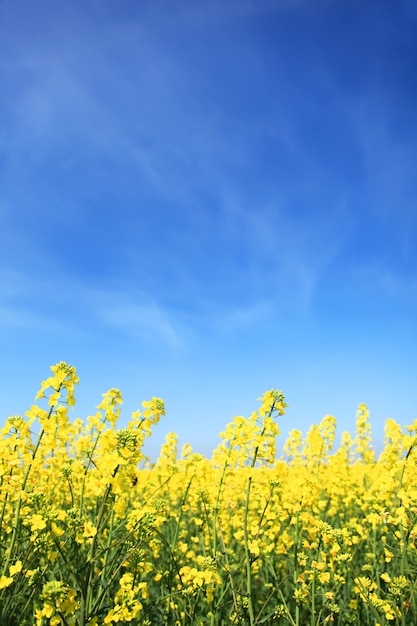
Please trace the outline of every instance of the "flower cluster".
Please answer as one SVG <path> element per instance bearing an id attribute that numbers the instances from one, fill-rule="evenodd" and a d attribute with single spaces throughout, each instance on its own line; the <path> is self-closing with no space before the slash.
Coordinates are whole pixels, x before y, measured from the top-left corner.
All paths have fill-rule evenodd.
<path id="1" fill-rule="evenodd" d="M 335 450 L 336 419 L 329 415 L 305 433 L 292 429 L 278 459 L 276 441 L 287 405 L 282 391 L 270 390 L 261 397 L 259 408 L 247 417 L 235 417 L 225 429 L 211 459 L 196 453 L 186 444 L 179 454 L 177 436 L 170 432 L 154 465 L 146 460 L 142 446 L 166 410 L 162 399 L 151 398 L 119 429 L 122 395 L 117 388 L 105 393 L 95 412 L 84 420 L 70 419 L 69 411 L 75 404 L 74 390 L 78 382 L 75 368 L 62 362 L 53 367 L 25 416 L 9 416 L 0 431 L 0 625 L 21 626 L 189 625 L 259 624 L 400 626 L 417 623 L 417 421 L 403 428 L 391 419 L 386 422 L 384 450 L 377 460 L 373 449 L 368 407 L 359 405 L 355 434 L 342 433 L 340 446 Z"/>

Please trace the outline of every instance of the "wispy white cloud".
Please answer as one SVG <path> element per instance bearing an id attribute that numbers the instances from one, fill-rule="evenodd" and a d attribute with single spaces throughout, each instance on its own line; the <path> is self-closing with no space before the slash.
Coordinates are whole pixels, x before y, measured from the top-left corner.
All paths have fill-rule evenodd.
<path id="1" fill-rule="evenodd" d="M 322 191 L 331 178 L 331 172 L 300 141 L 296 114 L 290 113 L 294 103 L 282 87 L 282 99 L 271 93 L 275 106 L 261 108 L 256 119 L 249 115 L 238 121 L 222 99 L 222 88 L 203 52 L 200 58 L 185 57 L 178 34 L 236 20 L 249 36 L 251 16 L 289 6 L 289 1 L 239 1 L 228 3 L 176 3 L 174 8 L 161 13 L 158 1 L 129 20 L 118 17 L 95 29 L 88 10 L 78 14 L 72 29 L 61 20 L 54 22 L 58 30 L 43 44 L 35 34 L 36 54 L 32 49 L 33 41 L 7 39 L 14 58 L 12 70 L 1 65 L 10 85 L 17 87 L 6 96 L 11 125 L 6 131 L 3 150 L 9 157 L 16 189 L 25 165 L 33 172 L 39 163 L 67 168 L 69 180 L 90 171 L 91 187 L 123 170 L 129 170 L 133 205 L 139 196 L 170 202 L 187 221 L 178 258 L 170 250 L 159 249 L 158 267 L 176 268 L 178 281 L 165 285 L 170 296 L 177 290 L 177 302 L 195 300 L 188 314 L 202 323 L 223 319 L 225 325 L 250 326 L 284 306 L 309 310 L 321 278 L 344 247 L 354 224 L 347 189 L 329 190 L 324 201 Z M 100 294 L 98 307 L 87 296 L 88 286 L 75 286 L 76 300 L 87 303 L 87 310 L 104 324 L 140 338 L 153 333 L 172 346 L 180 346 L 182 340 L 178 311 L 146 294 L 132 295 L 125 288 Z M 233 53 L 224 38 L 217 58 L 254 77 L 264 61 L 256 38 L 248 37 Z M 257 150 L 272 135 L 277 162 L 289 158 L 299 166 L 300 181 L 283 181 L 282 186 L 263 173 Z M 364 138 L 364 152 L 375 173 L 374 141 L 369 149 Z M 122 253 L 134 259 L 138 242 L 128 242 Z M 155 240 L 143 243 L 142 255 L 149 257 L 158 236 L 155 230 Z M 333 97 L 343 119 L 350 119 L 340 97 Z M 55 206 L 39 203 L 38 210 L 42 214 L 55 211 Z M 388 177 L 388 167 L 382 161 L 377 176 Z M 410 153 L 401 151 L 396 175 Z M 141 277 L 131 264 L 129 282 Z M 323 202 L 321 207 L 308 211 L 309 192 L 312 204 Z M 74 217 L 82 211 L 72 199 Z M 204 258 L 210 259 L 211 270 L 204 268 Z M 204 251 L 199 257 L 195 250 L 200 246 Z M 234 62 L 243 54 L 241 66 Z M 366 126 L 370 111 L 362 118 Z M 122 220 L 124 207 L 118 207 Z M 387 150 L 391 141 L 382 142 Z M 154 272 L 151 259 L 147 267 Z M 256 198 L 257 188 L 263 196 Z"/>
<path id="2" fill-rule="evenodd" d="M 375 306 L 380 306 L 376 303 L 385 302 L 384 309 L 386 314 L 390 308 L 396 309 L 399 314 L 404 310 L 417 310 L 417 278 L 414 272 L 405 273 L 388 266 L 384 263 L 375 254 L 375 259 L 371 259 L 368 263 L 364 263 L 352 269 L 352 279 L 351 283 L 346 285 L 344 291 L 349 294 L 355 289 L 355 295 L 359 301 L 367 302 L 370 298 Z"/>
<path id="3" fill-rule="evenodd" d="M 350 211 L 349 198 L 335 195 L 319 214 L 309 210 L 308 204 L 301 207 L 302 217 L 299 210 L 293 213 L 289 210 L 287 192 L 271 191 L 269 200 L 266 204 L 257 203 L 255 199 L 249 202 L 240 193 L 226 193 L 221 197 L 224 225 L 227 235 L 234 244 L 234 250 L 240 249 L 243 263 L 234 265 L 235 275 L 233 279 L 244 292 L 245 282 L 248 290 L 255 297 L 272 304 L 276 311 L 288 311 L 295 310 L 308 312 L 311 307 L 317 288 L 323 276 L 342 252 L 348 238 L 354 227 L 355 223 Z M 304 203 L 309 203 L 308 198 L 303 198 Z M 217 189 L 223 189 L 220 183 Z"/>
<path id="4" fill-rule="evenodd" d="M 263 302 L 259 301 L 250 303 L 246 305 L 233 304 L 223 307 L 215 308 L 211 313 L 207 314 L 205 322 L 208 327 L 221 335 L 226 334 L 230 336 L 238 335 L 258 330 L 271 321 L 275 314 L 274 308 L 271 301 L 266 300 Z"/>
<path id="5" fill-rule="evenodd" d="M 90 301 L 94 303 L 95 315 L 108 327 L 121 331 L 134 338 L 147 340 L 157 338 L 173 349 L 180 349 L 184 343 L 184 339 L 178 329 L 178 325 L 171 314 L 162 306 L 153 299 L 143 295 L 138 301 L 125 293 L 98 291 L 89 294 Z"/>
<path id="6" fill-rule="evenodd" d="M 82 336 L 90 332 L 93 327 L 98 333 L 110 330 L 116 333 L 121 332 L 135 340 L 144 340 L 151 341 L 156 339 L 172 349 L 180 349 L 184 344 L 180 323 L 173 313 L 153 298 L 132 289 L 132 293 L 115 289 L 99 289 L 79 280 L 38 277 L 31 278 L 27 274 L 3 269 L 0 273 L 2 288 L 0 299 L 0 325 L 4 328 L 44 332 L 51 334 L 66 334 Z"/>

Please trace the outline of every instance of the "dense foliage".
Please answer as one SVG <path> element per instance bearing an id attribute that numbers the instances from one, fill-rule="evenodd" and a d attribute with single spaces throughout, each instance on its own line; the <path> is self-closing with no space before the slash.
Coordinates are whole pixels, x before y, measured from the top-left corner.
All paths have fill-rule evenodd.
<path id="1" fill-rule="evenodd" d="M 133 414 L 125 429 L 116 428 L 122 400 L 118 389 L 105 393 L 96 413 L 85 420 L 69 420 L 69 409 L 75 404 L 74 388 L 78 381 L 75 368 L 63 362 L 55 365 L 26 415 L 9 417 L 0 432 L 0 624 L 23 626 L 98 626 L 110 624 L 159 625 L 289 624 L 293 626 L 417 624 L 416 573 L 417 474 L 415 449 L 417 422 L 403 429 L 391 419 L 386 422 L 384 450 L 377 460 L 374 455 L 367 407 L 359 406 L 355 437 L 343 433 L 339 449 L 333 450 L 336 420 L 328 415 L 305 435 L 294 429 L 284 445 L 284 457 L 277 460 L 275 445 L 279 430 L 276 419 L 286 411 L 283 392 L 272 390 L 263 395 L 259 409 L 248 418 L 236 417 L 225 430 L 211 460 L 195 453 L 186 445 L 178 455 L 176 434 L 169 434 L 154 466 L 144 459 L 143 443 L 164 412 L 164 401 L 154 397 Z"/>

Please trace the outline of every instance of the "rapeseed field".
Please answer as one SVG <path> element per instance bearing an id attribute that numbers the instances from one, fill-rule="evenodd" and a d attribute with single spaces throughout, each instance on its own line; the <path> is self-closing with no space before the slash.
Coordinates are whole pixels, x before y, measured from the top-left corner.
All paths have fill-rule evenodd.
<path id="1" fill-rule="evenodd" d="M 9 416 L 0 432 L 0 624 L 6 626 L 103 626 L 107 625 L 204 626 L 276 624 L 296 626 L 353 625 L 417 625 L 417 472 L 416 461 L 417 421 L 403 428 L 391 419 L 386 422 L 384 449 L 377 459 L 373 450 L 367 406 L 359 406 L 354 434 L 343 433 L 340 446 L 335 449 L 336 419 L 328 415 L 305 434 L 294 429 L 284 444 L 282 457 L 277 459 L 276 440 L 280 433 L 279 422 L 287 407 L 282 391 L 270 390 L 261 397 L 259 409 L 248 417 L 235 417 L 221 435 L 221 442 L 210 459 L 193 452 L 189 445 L 178 451 L 176 434 L 169 434 L 154 465 L 147 461 L 142 449 L 154 426 L 166 412 L 161 398 L 146 400 L 124 428 L 117 427 L 122 401 L 120 390 L 112 389 L 105 393 L 95 413 L 84 420 L 69 418 L 78 378 L 74 367 L 62 362 L 54 366 L 25 416 Z"/>

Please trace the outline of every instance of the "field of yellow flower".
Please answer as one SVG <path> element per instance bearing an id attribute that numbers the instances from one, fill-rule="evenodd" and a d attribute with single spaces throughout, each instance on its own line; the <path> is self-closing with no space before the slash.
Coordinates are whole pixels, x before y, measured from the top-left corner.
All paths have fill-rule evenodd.
<path id="1" fill-rule="evenodd" d="M 226 428 L 211 459 L 192 452 L 186 445 L 178 455 L 176 434 L 169 434 L 154 465 L 144 458 L 143 444 L 164 412 L 163 400 L 156 398 L 143 403 L 124 429 L 116 426 L 123 398 L 116 388 L 105 393 L 96 413 L 84 420 L 69 420 L 77 377 L 75 368 L 63 362 L 51 367 L 52 375 L 43 382 L 33 405 L 24 416 L 9 416 L 0 432 L 0 624 L 9 626 L 200 625 L 204 626 L 278 624 L 296 626 L 345 625 L 417 625 L 417 452 L 417 423 L 403 428 L 390 419 L 386 422 L 384 450 L 377 460 L 374 455 L 367 407 L 359 406 L 355 435 L 343 434 L 340 447 L 334 451 L 336 420 L 328 415 L 305 434 L 293 430 L 284 446 L 284 458 L 277 459 L 275 445 L 279 431 L 278 420 L 287 407 L 282 391 L 267 391 L 260 400 L 260 409 L 247 418 L 237 416 Z"/>

